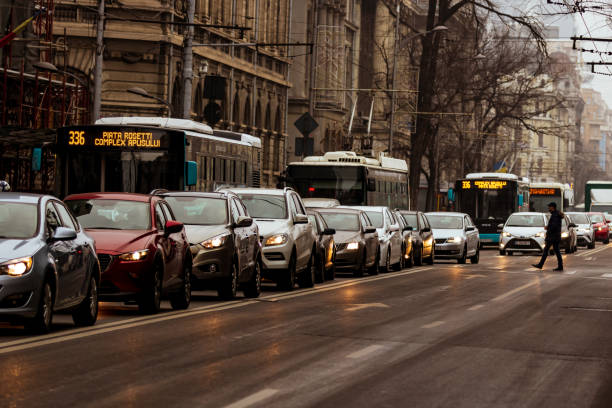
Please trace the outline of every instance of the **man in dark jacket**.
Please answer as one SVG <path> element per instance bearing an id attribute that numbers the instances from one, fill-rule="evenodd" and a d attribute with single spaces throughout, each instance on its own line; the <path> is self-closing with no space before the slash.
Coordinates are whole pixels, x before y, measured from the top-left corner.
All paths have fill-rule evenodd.
<path id="1" fill-rule="evenodd" d="M 552 246 L 557 258 L 558 266 L 554 271 L 563 271 L 563 261 L 560 249 L 560 245 L 562 229 L 562 222 L 564 215 L 559 211 L 557 209 L 556 203 L 552 202 L 548 204 L 548 209 L 551 214 L 546 230 L 545 247 L 540 261 L 540 263 L 531 265 L 539 269 L 542 269 L 547 258 L 549 252 Z"/>

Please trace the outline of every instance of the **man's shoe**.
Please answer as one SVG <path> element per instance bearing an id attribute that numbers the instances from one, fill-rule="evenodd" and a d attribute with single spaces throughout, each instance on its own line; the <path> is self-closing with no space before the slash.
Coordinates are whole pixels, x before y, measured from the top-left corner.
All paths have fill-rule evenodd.
<path id="1" fill-rule="evenodd" d="M 533 267 L 538 269 L 542 269 L 543 267 L 543 265 L 537 264 L 532 264 Z"/>
<path id="2" fill-rule="evenodd" d="M 558 272 L 563 271 L 563 267 L 558 267 L 554 269 L 553 270 L 553 271 Z"/>

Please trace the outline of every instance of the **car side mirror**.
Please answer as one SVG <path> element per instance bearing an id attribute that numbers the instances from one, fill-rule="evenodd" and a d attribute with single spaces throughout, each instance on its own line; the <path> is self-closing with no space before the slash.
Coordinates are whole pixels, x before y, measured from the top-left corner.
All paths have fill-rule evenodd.
<path id="1" fill-rule="evenodd" d="M 424 228 L 420 231 L 425 232 L 431 232 L 431 228 L 427 227 L 425 228 Z"/>
<path id="2" fill-rule="evenodd" d="M 307 216 L 302 214 L 295 214 L 293 217 L 293 223 L 296 224 L 308 224 L 309 222 L 309 220 Z"/>
<path id="3" fill-rule="evenodd" d="M 164 234 L 167 235 L 178 233 L 182 231 L 184 227 L 183 223 L 176 221 L 170 220 L 166 222 L 164 230 Z"/>
<path id="4" fill-rule="evenodd" d="M 412 226 L 408 226 L 404 227 L 403 231 L 412 231 L 414 230 Z"/>
<path id="5" fill-rule="evenodd" d="M 333 228 L 328 228 L 324 229 L 322 234 L 325 235 L 334 235 L 336 234 L 336 230 Z"/>
<path id="6" fill-rule="evenodd" d="M 377 232 L 377 229 L 375 227 L 371 226 L 366 226 L 364 229 L 364 233 L 369 234 Z"/>
<path id="7" fill-rule="evenodd" d="M 574 223 L 570 223 L 569 226 L 569 228 L 577 228 L 577 225 Z"/>
<path id="8" fill-rule="evenodd" d="M 471 226 L 467 226 L 465 230 L 468 232 L 476 230 L 475 229 L 475 227 Z"/>
<path id="9" fill-rule="evenodd" d="M 251 217 L 245 216 L 239 216 L 236 222 L 232 224 L 232 227 L 236 227 L 240 228 L 245 227 L 249 227 L 253 224 L 253 220 Z"/>
<path id="10" fill-rule="evenodd" d="M 52 234 L 51 239 L 53 241 L 64 241 L 73 240 L 77 238 L 77 234 L 75 230 L 73 228 L 61 227 L 57 227 L 54 233 Z"/>

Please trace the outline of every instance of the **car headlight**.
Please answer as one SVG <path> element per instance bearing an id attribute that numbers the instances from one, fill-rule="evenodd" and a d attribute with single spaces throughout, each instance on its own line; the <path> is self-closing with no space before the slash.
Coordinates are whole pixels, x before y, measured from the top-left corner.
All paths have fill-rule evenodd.
<path id="1" fill-rule="evenodd" d="M 357 250 L 359 247 L 359 243 L 357 242 L 349 242 L 346 248 L 348 250 Z"/>
<path id="2" fill-rule="evenodd" d="M 546 231 L 542 231 L 537 233 L 536 232 L 535 237 L 541 238 L 545 238 L 546 233 L 544 232 Z"/>
<path id="3" fill-rule="evenodd" d="M 225 234 L 226 235 L 220 235 L 204 241 L 200 243 L 204 248 L 209 249 L 218 248 L 224 245 L 226 242 L 229 235 Z"/>
<path id="4" fill-rule="evenodd" d="M 145 249 L 146 250 L 142 250 L 130 252 L 119 255 L 119 259 L 126 261 L 140 261 L 144 260 L 148 256 L 149 250 Z"/>
<path id="5" fill-rule="evenodd" d="M 22 258 L 14 259 L 0 264 L 0 275 L 21 276 L 25 274 L 31 270 L 33 262 L 32 257 L 24 257 Z"/>
<path id="6" fill-rule="evenodd" d="M 511 237 L 512 235 L 511 233 L 507 232 L 502 232 L 502 236 L 507 237 Z"/>
<path id="7" fill-rule="evenodd" d="M 279 234 L 268 237 L 265 241 L 265 246 L 276 246 L 281 245 L 286 243 L 288 238 L 286 234 Z"/>
<path id="8" fill-rule="evenodd" d="M 569 233 L 567 232 L 563 232 L 561 235 L 562 238 L 566 238 L 569 237 Z"/>
<path id="9" fill-rule="evenodd" d="M 451 237 L 447 239 L 448 244 L 449 243 L 459 243 L 463 240 L 462 239 L 461 237 Z"/>

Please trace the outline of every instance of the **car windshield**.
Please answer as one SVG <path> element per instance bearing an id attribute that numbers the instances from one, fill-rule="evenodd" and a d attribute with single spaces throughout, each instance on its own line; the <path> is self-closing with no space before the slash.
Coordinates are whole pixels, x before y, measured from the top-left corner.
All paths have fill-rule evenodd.
<path id="1" fill-rule="evenodd" d="M 287 209 L 284 196 L 278 195 L 248 195 L 244 194 L 239 196 L 247 208 L 249 215 L 254 218 L 275 219 L 283 219 L 287 218 Z"/>
<path id="2" fill-rule="evenodd" d="M 383 226 L 383 216 L 382 212 L 374 211 L 366 211 L 366 213 L 371 222 L 371 226 L 375 227 L 376 228 L 382 228 Z"/>
<path id="3" fill-rule="evenodd" d="M 426 215 L 429 222 L 432 228 L 437 229 L 463 229 L 463 216 L 434 215 L 430 215 Z"/>
<path id="4" fill-rule="evenodd" d="M 569 216 L 572 222 L 576 224 L 589 224 L 590 222 L 587 215 L 585 214 L 571 214 Z"/>
<path id="5" fill-rule="evenodd" d="M 91 199 L 89 200 L 72 200 L 66 201 L 66 204 L 77 218 L 81 225 L 87 229 L 106 229 L 129 230 L 149 230 L 151 226 L 150 203 L 144 202 L 123 200 L 101 199 Z"/>
<path id="6" fill-rule="evenodd" d="M 533 215 L 521 214 L 512 214 L 508 219 L 506 226 L 509 227 L 545 227 L 543 216 L 538 214 Z"/>
<path id="7" fill-rule="evenodd" d="M 341 213 L 321 213 L 322 216 L 329 228 L 332 228 L 341 231 L 359 231 L 360 229 L 358 216 L 357 214 Z"/>
<path id="8" fill-rule="evenodd" d="M 604 219 L 602 215 L 600 214 L 591 214 L 590 217 L 592 223 L 597 223 L 604 222 Z"/>
<path id="9" fill-rule="evenodd" d="M 0 202 L 0 239 L 23 239 L 33 237 L 36 233 L 38 225 L 38 213 L 36 204 L 28 204 L 12 202 Z"/>
<path id="10" fill-rule="evenodd" d="M 171 207 L 176 219 L 181 222 L 188 225 L 217 225 L 226 224 L 228 219 L 226 199 L 205 197 L 185 196 L 169 196 L 164 198 Z"/>
<path id="11" fill-rule="evenodd" d="M 403 219 L 405 220 L 406 224 L 416 230 L 418 225 L 417 221 L 417 217 L 416 214 L 402 214 Z"/>

